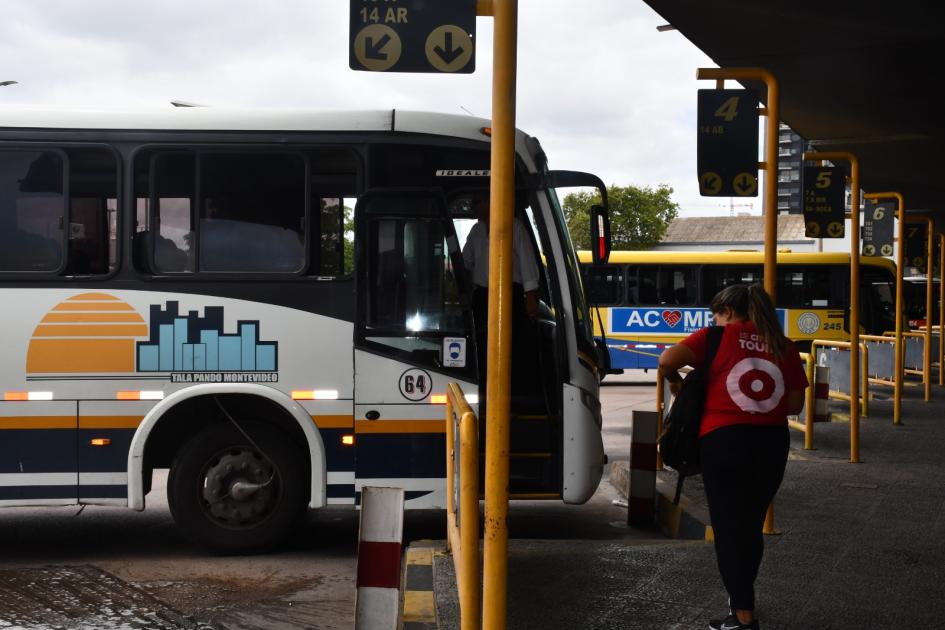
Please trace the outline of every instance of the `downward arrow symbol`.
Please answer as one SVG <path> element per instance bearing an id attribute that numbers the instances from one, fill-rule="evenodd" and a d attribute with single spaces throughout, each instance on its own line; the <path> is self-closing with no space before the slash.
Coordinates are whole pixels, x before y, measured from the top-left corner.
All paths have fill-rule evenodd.
<path id="1" fill-rule="evenodd" d="M 744 176 L 738 180 L 737 184 L 740 192 L 744 192 L 750 190 L 751 190 L 753 183 L 751 179 L 746 176 Z"/>
<path id="2" fill-rule="evenodd" d="M 456 60 L 465 50 L 461 47 L 453 48 L 453 33 L 448 31 L 445 34 L 445 50 L 438 45 L 434 48 L 434 52 L 447 64 L 449 64 Z"/>

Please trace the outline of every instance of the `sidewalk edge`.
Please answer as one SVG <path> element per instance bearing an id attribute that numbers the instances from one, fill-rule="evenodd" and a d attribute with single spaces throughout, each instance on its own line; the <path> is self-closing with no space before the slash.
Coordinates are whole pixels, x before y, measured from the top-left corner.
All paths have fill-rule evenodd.
<path id="1" fill-rule="evenodd" d="M 437 625 L 433 573 L 433 555 L 443 544 L 438 541 L 423 540 L 410 543 L 404 554 L 402 585 L 402 630 L 437 630 Z"/>
<path id="2" fill-rule="evenodd" d="M 714 537 L 707 510 L 683 495 L 678 506 L 673 504 L 672 499 L 675 493 L 675 488 L 657 476 L 656 485 L 656 517 L 660 528 L 667 537 L 677 539 L 713 541 Z M 625 461 L 616 461 L 610 468 L 609 481 L 625 499 L 629 495 L 629 463 Z"/>

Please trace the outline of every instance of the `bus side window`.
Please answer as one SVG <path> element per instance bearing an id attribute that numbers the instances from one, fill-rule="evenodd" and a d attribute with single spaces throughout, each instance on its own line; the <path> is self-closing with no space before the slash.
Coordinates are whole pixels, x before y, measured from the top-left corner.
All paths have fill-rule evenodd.
<path id="1" fill-rule="evenodd" d="M 638 281 L 639 305 L 658 305 L 659 301 L 657 287 L 658 267 L 654 266 L 641 266 L 639 270 Z"/>
<path id="2" fill-rule="evenodd" d="M 595 305 L 607 306 L 620 305 L 625 303 L 624 295 L 625 291 L 623 267 L 615 265 L 604 265 L 598 266 L 584 265 L 587 298 L 590 304 Z"/>
<path id="3" fill-rule="evenodd" d="M 65 157 L 56 151 L 0 151 L 0 272 L 56 272 L 62 264 L 62 248 L 64 204 L 63 177 Z"/>
<path id="4" fill-rule="evenodd" d="M 69 157 L 69 186 L 70 208 L 66 275 L 102 275 L 114 270 L 117 264 L 117 202 L 118 174 L 116 157 L 110 150 L 103 148 L 70 148 L 65 150 Z"/>
<path id="5" fill-rule="evenodd" d="M 689 266 L 674 266 L 672 267 L 662 267 L 661 272 L 661 304 L 690 305 L 695 303 L 696 291 L 696 268 Z"/>

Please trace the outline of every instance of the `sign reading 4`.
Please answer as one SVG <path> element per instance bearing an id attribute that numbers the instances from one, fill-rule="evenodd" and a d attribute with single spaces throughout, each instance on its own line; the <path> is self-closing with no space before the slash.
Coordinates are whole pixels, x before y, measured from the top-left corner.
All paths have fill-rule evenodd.
<path id="1" fill-rule="evenodd" d="M 725 90 L 707 89 L 698 91 L 697 157 L 700 192 L 703 196 L 757 196 L 758 142 L 758 95 L 752 90 Z"/>

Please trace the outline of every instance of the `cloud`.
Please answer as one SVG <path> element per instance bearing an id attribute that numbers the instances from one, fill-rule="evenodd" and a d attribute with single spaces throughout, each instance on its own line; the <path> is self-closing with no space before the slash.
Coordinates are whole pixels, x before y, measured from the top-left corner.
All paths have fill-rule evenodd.
<path id="1" fill-rule="evenodd" d="M 153 3 L 101 0 L 77 2 L 0 0 L 4 18 L 0 23 L 0 79 L 17 79 L 21 85 L 0 88 L 0 103 L 111 109 L 164 106 L 173 98 L 218 106 L 301 107 L 336 109 L 417 109 L 489 116 L 491 110 L 492 18 L 477 18 L 477 72 L 460 76 L 356 72 L 348 69 L 349 3 L 341 0 L 281 0 L 276 4 L 242 0 L 164 1 Z M 593 171 L 609 184 L 670 185 L 685 214 L 702 214 L 729 201 L 699 198 L 695 172 L 695 68 L 714 64 L 677 32 L 658 33 L 655 27 L 664 21 L 643 3 L 624 0 L 539 0 L 519 3 L 517 126 L 540 139 L 553 168 Z"/>

